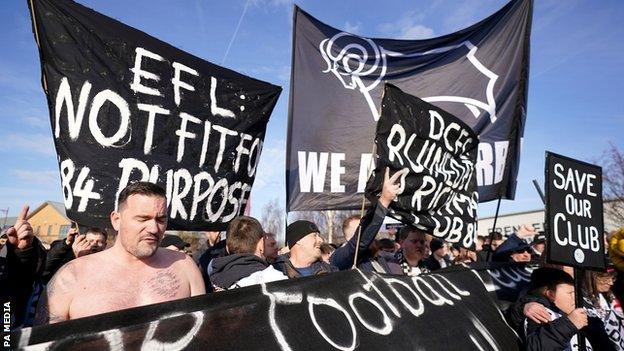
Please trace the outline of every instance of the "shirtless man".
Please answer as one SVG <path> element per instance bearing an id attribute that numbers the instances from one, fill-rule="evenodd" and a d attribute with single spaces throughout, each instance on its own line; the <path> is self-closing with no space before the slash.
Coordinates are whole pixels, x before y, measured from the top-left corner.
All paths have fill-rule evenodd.
<path id="1" fill-rule="evenodd" d="M 167 221 L 167 210 L 165 192 L 160 186 L 145 182 L 138 182 L 127 186 L 119 195 L 118 210 L 112 212 L 110 217 L 113 227 L 118 233 L 115 244 L 110 249 L 75 259 L 64 266 L 57 272 L 48 285 L 39 303 L 36 324 L 52 323 L 145 305 L 189 297 L 205 293 L 204 283 L 200 272 L 192 259 L 186 254 L 158 247 L 165 233 Z"/>

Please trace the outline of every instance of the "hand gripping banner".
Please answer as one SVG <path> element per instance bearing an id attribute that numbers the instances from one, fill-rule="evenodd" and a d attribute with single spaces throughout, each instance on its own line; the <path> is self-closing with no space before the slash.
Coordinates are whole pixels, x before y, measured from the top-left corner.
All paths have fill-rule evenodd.
<path id="1" fill-rule="evenodd" d="M 407 224 L 411 224 L 437 237 L 473 250 L 477 234 L 477 213 L 478 197 L 476 184 L 475 165 L 479 140 L 470 127 L 454 116 L 443 110 L 418 98 L 405 93 L 391 84 L 385 84 L 380 118 L 376 130 L 376 167 L 367 184 L 366 193 L 369 198 L 377 197 L 381 191 L 386 169 L 393 174 L 401 170 L 405 173 L 399 178 L 401 186 L 399 194 L 389 207 L 389 215 Z"/>

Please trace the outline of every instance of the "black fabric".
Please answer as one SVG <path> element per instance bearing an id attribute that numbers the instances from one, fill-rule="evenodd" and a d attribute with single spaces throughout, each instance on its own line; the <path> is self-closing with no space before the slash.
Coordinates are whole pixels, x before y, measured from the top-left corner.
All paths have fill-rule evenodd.
<path id="1" fill-rule="evenodd" d="M 397 87 L 386 83 L 384 89 L 380 119 L 377 124 L 375 138 L 376 150 L 374 170 L 366 185 L 366 195 L 369 199 L 376 198 L 381 193 L 387 169 L 391 175 L 399 171 L 408 172 L 401 175 L 401 190 L 395 200 L 390 203 L 388 215 L 406 224 L 411 224 L 433 236 L 463 247 L 474 250 L 477 233 L 476 221 L 478 201 L 476 164 L 478 149 L 478 137 L 466 123 L 445 111 L 412 95 L 406 93 Z"/>
<path id="2" fill-rule="evenodd" d="M 571 339 L 578 331 L 572 322 L 564 315 L 550 322 L 539 324 L 527 318 L 526 337 L 526 351 L 564 350 L 570 345 Z M 554 305 L 548 304 L 546 307 L 556 312 L 561 313 Z"/>
<path id="3" fill-rule="evenodd" d="M 211 262 L 212 272 L 210 272 L 210 279 L 213 285 L 222 289 L 227 289 L 239 280 L 248 276 L 256 272 L 264 270 L 268 267 L 268 263 L 257 256 L 248 254 L 234 254 L 228 256 L 216 258 Z"/>
<path id="4" fill-rule="evenodd" d="M 214 258 L 226 256 L 227 254 L 226 244 L 226 240 L 221 240 L 214 245 L 208 249 L 200 256 L 199 261 L 199 266 L 202 274 L 203 279 L 207 294 L 208 293 L 213 291 L 213 287 L 210 280 L 207 270 L 210 263 Z"/>
<path id="5" fill-rule="evenodd" d="M 478 190 L 481 203 L 499 198 L 514 198 L 520 158 L 520 148 L 526 117 L 529 70 L 529 48 L 533 2 L 529 0 L 513 0 L 483 21 L 452 34 L 425 40 L 398 40 L 361 37 L 327 25 L 295 6 L 293 21 L 292 73 L 289 98 L 289 120 L 287 142 L 287 211 L 339 209 L 357 209 L 370 163 L 375 127 L 382 101 L 383 81 L 395 84 L 404 91 L 444 109 L 469 125 L 479 136 Z"/>
<path id="6" fill-rule="evenodd" d="M 10 301 L 11 308 L 10 327 L 13 328 L 21 326 L 25 319 L 34 284 L 40 280 L 45 266 L 46 252 L 38 238 L 34 236 L 31 248 L 20 250 L 8 242 L 5 245 L 2 249 L 5 253 L 4 257 L 0 256 L 0 298 L 3 302 Z"/>
<path id="7" fill-rule="evenodd" d="M 160 349 L 261 350 L 330 350 L 338 348 L 365 350 L 452 350 L 481 350 L 496 349 L 508 351 L 518 350 L 517 338 L 505 323 L 481 281 L 475 274 L 465 269 L 413 278 L 383 275 L 355 270 L 338 272 L 318 277 L 285 280 L 218 293 L 146 306 L 34 328 L 23 333 L 11 334 L 13 343 L 33 346 L 53 341 L 45 347 L 50 350 L 109 349 L 108 340 L 120 340 L 116 348 L 133 349 L 145 345 Z"/>
<path id="8" fill-rule="evenodd" d="M 49 249 L 47 253 L 47 257 L 44 271 L 42 276 L 42 280 L 45 285 L 50 281 L 53 276 L 61 267 L 75 258 L 71 245 L 67 245 L 64 239 L 60 239 L 52 242 Z"/>
<path id="9" fill-rule="evenodd" d="M 60 171 L 67 216 L 78 223 L 98 227 L 110 226 L 109 214 L 116 208 L 117 196 L 129 182 L 141 180 L 158 183 L 166 189 L 169 201 L 168 230 L 224 230 L 231 219 L 244 212 L 254 179 L 269 118 L 281 91 L 280 87 L 254 79 L 198 58 L 133 28 L 69 0 L 29 0 L 41 60 L 43 85 L 46 94 Z"/>
<path id="10" fill-rule="evenodd" d="M 435 258 L 433 254 L 431 254 L 428 258 L 424 260 L 424 265 L 428 270 L 432 272 L 438 270 L 442 268 L 440 262 Z M 446 256 L 442 258 L 446 263 L 448 268 L 451 264 L 451 262 Z"/>
<path id="11" fill-rule="evenodd" d="M 509 326 L 513 328 L 516 332 L 521 337 L 524 343 L 526 338 L 525 334 L 524 325 L 525 319 L 527 318 L 524 314 L 524 309 L 525 305 L 531 302 L 536 302 L 541 304 L 545 306 L 549 304 L 546 298 L 539 296 L 531 294 L 526 294 L 520 298 L 505 311 L 505 317 L 508 322 Z"/>

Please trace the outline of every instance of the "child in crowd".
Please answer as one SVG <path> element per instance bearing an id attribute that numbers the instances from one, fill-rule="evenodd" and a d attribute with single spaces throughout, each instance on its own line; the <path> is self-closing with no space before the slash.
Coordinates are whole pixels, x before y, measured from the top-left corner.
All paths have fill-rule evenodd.
<path id="1" fill-rule="evenodd" d="M 586 311 L 582 308 L 575 308 L 575 296 L 574 279 L 562 270 L 551 268 L 539 268 L 532 273 L 531 280 L 530 293 L 538 298 L 538 302 L 545 306 L 550 316 L 550 322 L 539 324 L 527 318 L 525 322 L 526 350 L 577 350 L 577 332 L 588 325 L 588 319 Z M 587 350 L 592 350 L 590 343 L 586 339 Z"/>

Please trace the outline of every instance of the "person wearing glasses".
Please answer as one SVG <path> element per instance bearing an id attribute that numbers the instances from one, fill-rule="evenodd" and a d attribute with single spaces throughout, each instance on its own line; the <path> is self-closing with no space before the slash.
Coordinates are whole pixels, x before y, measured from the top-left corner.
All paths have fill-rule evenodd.
<path id="1" fill-rule="evenodd" d="M 493 253 L 492 261 L 497 262 L 531 262 L 531 255 L 533 251 L 531 247 L 526 240 L 533 238 L 537 233 L 531 225 L 522 225 L 517 232 L 509 236 L 503 243 L 499 245 Z"/>

